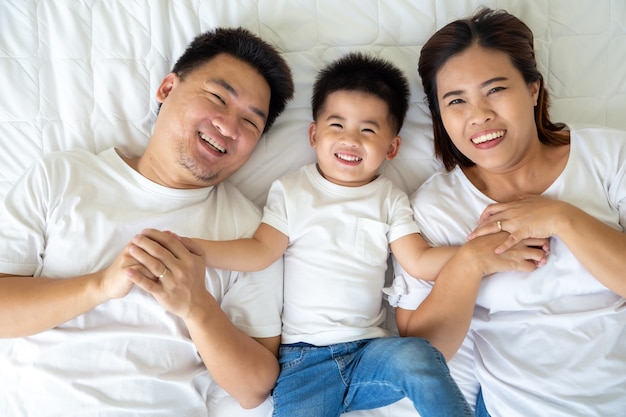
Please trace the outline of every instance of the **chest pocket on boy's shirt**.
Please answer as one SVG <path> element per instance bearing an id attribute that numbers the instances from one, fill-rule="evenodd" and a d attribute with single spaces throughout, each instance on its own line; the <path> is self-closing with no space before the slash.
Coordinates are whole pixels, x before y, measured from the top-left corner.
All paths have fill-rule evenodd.
<path id="1" fill-rule="evenodd" d="M 389 251 L 387 233 L 389 229 L 389 224 L 364 218 L 359 218 L 357 228 L 356 249 L 357 253 L 363 260 L 367 264 L 374 266 L 378 266 L 387 262 Z"/>

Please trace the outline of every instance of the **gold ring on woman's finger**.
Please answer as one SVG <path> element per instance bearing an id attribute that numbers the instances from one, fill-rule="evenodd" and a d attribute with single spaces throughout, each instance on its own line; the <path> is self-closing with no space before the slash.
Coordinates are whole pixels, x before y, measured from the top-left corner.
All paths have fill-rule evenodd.
<path id="1" fill-rule="evenodd" d="M 503 230 L 502 227 L 502 223 L 501 221 L 497 221 L 496 224 L 500 232 Z"/>
<path id="2" fill-rule="evenodd" d="M 168 270 L 166 266 L 163 271 L 158 277 L 159 280 L 163 278 L 166 274 L 167 274 Z"/>

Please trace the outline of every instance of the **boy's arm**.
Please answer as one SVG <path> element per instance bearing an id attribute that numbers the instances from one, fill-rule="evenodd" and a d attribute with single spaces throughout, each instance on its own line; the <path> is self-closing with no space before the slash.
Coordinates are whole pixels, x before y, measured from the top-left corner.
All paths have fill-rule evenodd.
<path id="1" fill-rule="evenodd" d="M 252 238 L 246 238 L 224 241 L 212 241 L 201 239 L 194 239 L 203 249 L 207 266 L 217 268 L 237 271 L 250 272 L 262 270 L 268 267 L 274 262 L 280 258 L 287 249 L 289 242 L 289 237 L 268 224 L 261 223 Z"/>
<path id="2" fill-rule="evenodd" d="M 422 237 L 419 233 L 414 233 L 402 237 L 390 243 L 390 248 L 396 259 L 400 264 L 411 276 L 425 280 L 434 281 L 443 267 L 447 262 L 456 252 L 459 248 L 446 246 L 432 248 Z"/>

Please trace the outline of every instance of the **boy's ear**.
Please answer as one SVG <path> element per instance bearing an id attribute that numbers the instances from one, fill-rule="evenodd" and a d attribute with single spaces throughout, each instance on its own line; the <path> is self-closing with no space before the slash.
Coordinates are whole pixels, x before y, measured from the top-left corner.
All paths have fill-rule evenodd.
<path id="1" fill-rule="evenodd" d="M 400 136 L 395 136 L 392 140 L 389 146 L 386 157 L 387 160 L 391 160 L 395 158 L 397 156 L 402 140 Z"/>
<path id="2" fill-rule="evenodd" d="M 311 122 L 309 126 L 309 138 L 310 146 L 313 148 L 315 148 L 316 144 L 316 124 L 315 122 Z"/>
<path id="3" fill-rule="evenodd" d="M 162 103 L 172 90 L 175 84 L 178 80 L 178 76 L 174 73 L 170 73 L 165 76 L 156 92 L 156 96 L 158 103 Z"/>

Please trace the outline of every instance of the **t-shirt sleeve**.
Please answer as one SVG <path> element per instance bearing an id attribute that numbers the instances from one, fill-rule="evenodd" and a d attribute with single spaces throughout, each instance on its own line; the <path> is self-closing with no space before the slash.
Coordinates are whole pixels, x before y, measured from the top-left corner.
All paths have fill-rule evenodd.
<path id="1" fill-rule="evenodd" d="M 390 218 L 388 236 L 388 241 L 392 242 L 406 235 L 414 233 L 420 233 L 420 229 L 415 221 L 410 203 L 408 197 L 405 193 L 398 190 L 396 197 L 393 200 L 390 210 Z"/>
<path id="2" fill-rule="evenodd" d="M 41 163 L 37 163 L 17 181 L 0 204 L 0 272 L 7 274 L 22 275 L 29 276 L 38 274 L 42 266 L 42 257 L 45 241 L 45 225 L 46 215 L 44 210 L 46 206 L 47 184 L 45 172 Z"/>
<path id="3" fill-rule="evenodd" d="M 289 236 L 286 201 L 286 192 L 282 182 L 279 180 L 274 181 L 270 188 L 265 206 L 263 212 L 262 222 L 276 229 L 287 236 Z"/>
<path id="4" fill-rule="evenodd" d="M 281 335 L 281 317 L 283 301 L 283 262 L 282 257 L 265 270 L 252 273 L 238 273 L 234 283 L 224 296 L 221 305 L 222 309 L 237 328 L 252 337 L 263 338 Z"/>

